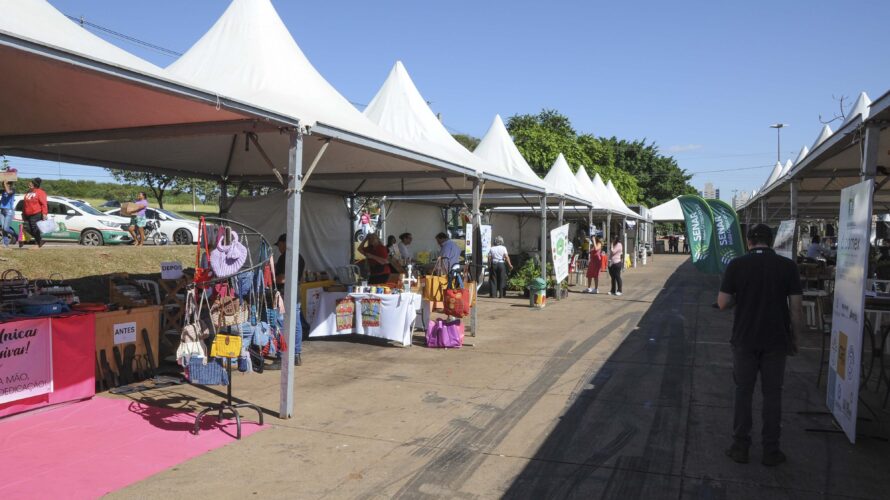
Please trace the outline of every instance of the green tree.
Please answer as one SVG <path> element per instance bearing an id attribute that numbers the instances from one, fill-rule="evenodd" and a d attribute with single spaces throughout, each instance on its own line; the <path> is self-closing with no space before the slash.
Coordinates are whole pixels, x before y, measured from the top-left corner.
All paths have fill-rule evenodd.
<path id="1" fill-rule="evenodd" d="M 532 168 L 540 175 L 546 175 L 558 155 L 562 153 L 569 164 L 575 166 L 584 165 L 591 177 L 598 172 L 606 182 L 612 180 L 625 203 L 635 203 L 640 195 L 640 190 L 633 176 L 613 166 L 613 151 L 591 134 L 578 134 L 567 117 L 554 110 L 544 110 L 536 115 L 514 115 L 508 119 L 507 127 L 515 143 Z"/>
<path id="2" fill-rule="evenodd" d="M 466 134 L 452 134 L 453 138 L 471 152 L 475 150 L 475 149 L 481 141 L 480 139 L 470 135 Z"/>
<path id="3" fill-rule="evenodd" d="M 140 186 L 148 190 L 156 200 L 159 208 L 163 208 L 163 200 L 168 191 L 173 194 L 178 194 L 182 191 L 181 187 L 182 179 L 178 177 L 168 175 L 113 169 L 107 169 L 115 179 L 122 183 Z"/>
<path id="4" fill-rule="evenodd" d="M 620 140 L 614 137 L 608 139 L 599 138 L 613 153 L 615 167 L 624 171 L 633 176 L 637 180 L 642 192 L 641 202 L 651 207 L 662 203 L 682 194 L 693 194 L 697 192 L 689 183 L 692 176 L 679 167 L 675 159 L 661 154 L 657 145 L 653 143 L 647 143 L 645 139 L 632 141 Z"/>

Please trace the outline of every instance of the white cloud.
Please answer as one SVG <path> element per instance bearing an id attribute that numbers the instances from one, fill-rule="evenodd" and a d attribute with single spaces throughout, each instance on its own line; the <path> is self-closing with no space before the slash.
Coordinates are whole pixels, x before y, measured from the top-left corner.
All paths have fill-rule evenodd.
<path id="1" fill-rule="evenodd" d="M 699 150 L 703 148 L 703 145 L 699 144 L 687 144 L 685 145 L 673 145 L 668 147 L 667 150 L 668 153 L 678 153 L 689 152 Z"/>

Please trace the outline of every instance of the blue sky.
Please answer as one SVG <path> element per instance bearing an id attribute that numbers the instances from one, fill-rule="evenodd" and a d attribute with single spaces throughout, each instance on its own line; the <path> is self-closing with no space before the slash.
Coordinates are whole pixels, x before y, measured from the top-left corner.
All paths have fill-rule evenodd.
<path id="1" fill-rule="evenodd" d="M 811 145 L 821 127 L 818 116 L 833 117 L 839 105 L 832 96 L 847 96 L 851 103 L 862 90 L 874 100 L 890 88 L 890 57 L 882 38 L 890 12 L 890 2 L 873 1 L 619 2 L 497 2 L 339 1 L 311 2 L 275 0 L 274 4 L 300 46 L 321 73 L 350 101 L 366 104 L 381 85 L 394 61 L 401 58 L 423 94 L 450 129 L 481 137 L 496 112 L 505 117 L 552 107 L 569 116 L 577 130 L 601 135 L 652 140 L 694 175 L 692 183 L 700 189 L 710 180 L 728 200 L 734 189 L 751 191 L 767 178 L 776 155 L 776 133 L 767 125 L 780 121 L 791 125 L 782 131 L 782 158 L 795 157 L 802 144 Z M 135 2 L 112 0 L 50 0 L 60 11 L 179 52 L 187 50 L 226 8 L 229 0 L 158 0 Z M 163 67 L 174 58 L 110 37 L 112 42 Z M 59 165 L 23 160 L 18 162 L 22 171 L 57 178 Z M 103 172 L 81 167 L 65 170 L 74 176 L 95 177 Z"/>

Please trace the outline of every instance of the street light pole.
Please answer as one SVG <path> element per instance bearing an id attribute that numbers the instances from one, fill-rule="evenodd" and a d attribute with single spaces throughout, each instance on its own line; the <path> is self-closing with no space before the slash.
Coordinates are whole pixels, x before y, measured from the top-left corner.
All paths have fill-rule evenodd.
<path id="1" fill-rule="evenodd" d="M 780 132 L 783 127 L 787 127 L 789 124 L 779 123 L 770 125 L 770 128 L 775 128 L 777 131 L 777 162 L 781 162 L 781 147 Z"/>

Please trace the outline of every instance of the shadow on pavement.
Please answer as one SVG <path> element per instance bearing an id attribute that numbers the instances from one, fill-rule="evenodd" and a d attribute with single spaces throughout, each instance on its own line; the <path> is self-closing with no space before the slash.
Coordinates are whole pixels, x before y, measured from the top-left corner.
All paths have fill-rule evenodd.
<path id="1" fill-rule="evenodd" d="M 504 493 L 506 498 L 809 498 L 840 495 L 867 498 L 887 497 L 890 491 L 890 445 L 882 439 L 863 439 L 851 446 L 843 434 L 807 431 L 832 428 L 831 418 L 824 413 L 825 388 L 816 386 L 821 338 L 814 331 L 801 341 L 801 354 L 788 362 L 783 400 L 783 446 L 790 461 L 774 469 L 760 465 L 759 430 L 760 395 L 755 396 L 755 423 L 750 464 L 742 465 L 730 461 L 723 452 L 730 442 L 733 392 L 730 345 L 732 313 L 711 309 L 719 284 L 718 277 L 701 275 L 688 261 L 673 274 L 637 326 L 579 392 L 526 467 Z M 877 406 L 871 422 L 863 422 L 863 432 L 887 437 L 888 413 Z"/>

